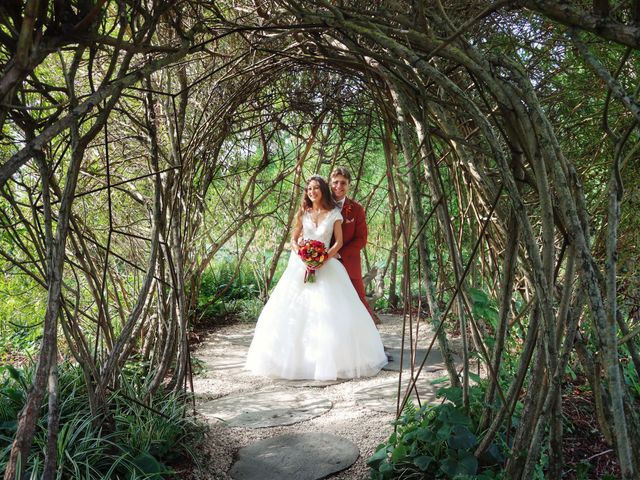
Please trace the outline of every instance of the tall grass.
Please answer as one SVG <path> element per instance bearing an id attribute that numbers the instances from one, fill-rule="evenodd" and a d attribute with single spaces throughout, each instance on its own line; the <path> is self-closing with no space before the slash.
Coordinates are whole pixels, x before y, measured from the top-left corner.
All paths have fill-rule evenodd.
<path id="1" fill-rule="evenodd" d="M 204 428 L 186 415 L 188 406 L 180 396 L 172 393 L 162 393 L 143 401 L 143 379 L 130 372 L 123 374 L 121 387 L 112 393 L 108 401 L 113 421 L 106 424 L 91 416 L 87 392 L 80 367 L 65 362 L 59 368 L 60 428 L 57 443 L 57 479 L 155 479 L 170 478 L 175 475 L 169 464 L 187 459 L 196 462 L 194 451 L 203 437 Z M 4 471 L 17 425 L 17 416 L 24 405 L 33 367 L 18 369 L 9 365 L 0 367 L 0 471 Z M 40 478 L 44 462 L 47 430 L 46 401 L 41 414 L 30 456 L 20 467 L 23 478 Z"/>

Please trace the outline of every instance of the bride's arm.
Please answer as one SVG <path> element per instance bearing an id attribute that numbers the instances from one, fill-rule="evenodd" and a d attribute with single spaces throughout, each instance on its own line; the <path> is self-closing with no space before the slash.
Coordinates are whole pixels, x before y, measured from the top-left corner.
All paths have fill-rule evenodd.
<path id="1" fill-rule="evenodd" d="M 302 227 L 300 226 L 294 228 L 291 235 L 291 248 L 297 255 L 297 253 L 299 249 L 298 241 L 302 231 Z"/>
<path id="2" fill-rule="evenodd" d="M 342 220 L 340 219 L 336 219 L 333 230 L 334 232 L 334 236 L 335 242 L 328 251 L 327 260 L 335 256 L 343 245 Z"/>

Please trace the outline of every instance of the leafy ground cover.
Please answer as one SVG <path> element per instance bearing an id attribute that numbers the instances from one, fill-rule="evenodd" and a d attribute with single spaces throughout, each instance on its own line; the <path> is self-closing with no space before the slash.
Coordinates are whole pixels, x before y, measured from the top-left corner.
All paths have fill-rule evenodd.
<path id="1" fill-rule="evenodd" d="M 502 467 L 508 455 L 508 438 L 504 429 L 484 455 L 477 459 L 472 455 L 482 439 L 482 432 L 478 432 L 478 421 L 480 417 L 484 395 L 483 382 L 471 389 L 469 410 L 463 407 L 460 388 L 443 388 L 438 391 L 438 396 L 443 402 L 437 405 L 425 405 L 418 409 L 412 404 L 407 405 L 401 418 L 394 423 L 395 430 L 386 442 L 378 446 L 375 453 L 367 462 L 371 468 L 371 478 L 375 480 L 424 478 L 451 479 L 474 479 L 478 480 L 503 479 Z M 594 398 L 585 379 L 578 375 L 566 385 L 563 397 L 563 410 L 566 433 L 563 439 L 564 478 L 572 480 L 600 479 L 609 480 L 620 478 L 620 470 L 614 450 L 605 440 L 600 430 L 595 414 L 596 408 Z M 543 455 L 536 471 L 536 478 L 545 479 L 546 455 Z M 516 415 L 512 420 L 514 427 L 519 422 Z"/>
<path id="2" fill-rule="evenodd" d="M 482 408 L 483 389 L 479 386 L 475 386 L 470 389 L 470 401 L 469 408 L 465 408 L 462 401 L 462 392 L 460 388 L 441 388 L 437 395 L 444 401 L 436 405 L 427 404 L 418 409 L 411 404 L 407 405 L 402 416 L 395 424 L 396 429 L 387 442 L 379 445 L 375 454 L 367 461 L 372 469 L 371 478 L 376 480 L 422 478 L 432 478 L 453 479 L 472 478 L 480 480 L 501 478 L 500 469 L 505 459 L 505 451 L 506 439 L 503 431 L 480 458 L 474 457 L 474 452 L 481 439 L 477 431 Z"/>

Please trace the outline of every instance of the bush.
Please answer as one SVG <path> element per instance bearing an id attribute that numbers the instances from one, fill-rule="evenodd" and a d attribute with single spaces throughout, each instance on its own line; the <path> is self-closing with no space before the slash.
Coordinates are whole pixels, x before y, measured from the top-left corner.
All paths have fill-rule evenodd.
<path id="1" fill-rule="evenodd" d="M 408 404 L 399 420 L 394 423 L 396 430 L 385 443 L 378 446 L 375 453 L 367 462 L 371 469 L 371 478 L 375 480 L 421 478 L 448 479 L 494 479 L 501 478 L 500 467 L 504 461 L 503 449 L 495 441 L 480 459 L 476 459 L 473 453 L 481 440 L 477 432 L 477 423 L 482 409 L 483 389 L 479 386 L 475 386 L 470 389 L 470 409 L 466 410 L 462 404 L 462 393 L 460 388 L 443 388 L 438 391 L 438 396 L 448 401 L 438 405 L 427 404 L 417 410 L 413 404 Z M 499 435 L 499 443 L 504 436 Z"/>
<path id="2" fill-rule="evenodd" d="M 236 304 L 237 309 L 235 314 L 238 319 L 242 322 L 248 322 L 246 323 L 256 322 L 264 306 L 264 302 L 260 298 L 256 296 L 257 297 L 237 301 Z"/>
<path id="3" fill-rule="evenodd" d="M 170 477 L 173 471 L 165 464 L 189 457 L 194 462 L 193 448 L 201 439 L 205 430 L 186 415 L 187 405 L 182 397 L 173 393 L 161 393 L 147 400 L 142 399 L 143 385 L 141 377 L 123 373 L 121 388 L 112 393 L 108 401 L 113 422 L 104 422 L 92 416 L 81 368 L 66 362 L 59 369 L 60 424 L 57 445 L 57 478 L 98 479 L 160 479 Z M 9 365 L 0 367 L 0 471 L 5 469 L 17 424 L 17 416 L 25 402 L 33 368 L 17 369 Z M 38 421 L 32 449 L 28 461 L 21 466 L 22 474 L 28 478 L 40 478 L 44 461 L 47 431 L 46 398 Z M 147 403 L 153 410 L 144 407 L 138 403 Z"/>
<path id="4" fill-rule="evenodd" d="M 204 272 L 201 281 L 198 299 L 198 309 L 201 316 L 208 317 L 241 316 L 245 313 L 243 307 L 250 305 L 251 301 L 259 300 L 260 292 L 260 284 L 251 268 L 242 264 L 234 279 L 234 274 L 237 268 L 237 259 L 227 258 L 218 262 Z"/>

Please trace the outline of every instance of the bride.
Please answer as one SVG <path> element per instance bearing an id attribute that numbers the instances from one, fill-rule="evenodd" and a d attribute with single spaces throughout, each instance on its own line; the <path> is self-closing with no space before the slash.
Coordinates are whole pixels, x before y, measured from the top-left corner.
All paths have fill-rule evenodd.
<path id="1" fill-rule="evenodd" d="M 331 196 L 328 184 L 321 176 L 313 175 L 307 182 L 292 234 L 292 252 L 286 269 L 259 317 L 245 367 L 256 375 L 293 379 L 333 380 L 339 378 L 352 378 L 375 375 L 387 362 L 380 337 L 369 314 L 359 298 L 343 265 L 335 257 L 342 244 L 342 216 Z M 317 269 L 315 282 L 304 282 L 306 266 L 297 254 L 299 238 L 321 240 L 327 249 L 327 260 Z M 329 248 L 332 235 L 336 242 Z"/>

